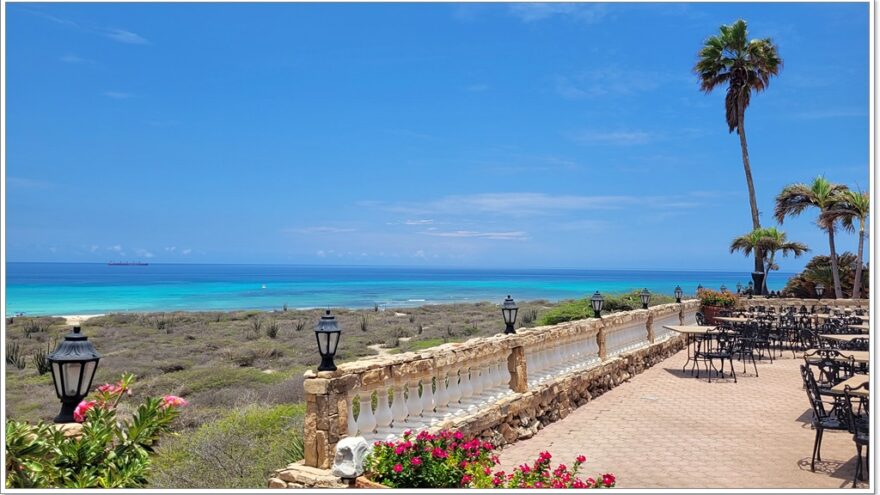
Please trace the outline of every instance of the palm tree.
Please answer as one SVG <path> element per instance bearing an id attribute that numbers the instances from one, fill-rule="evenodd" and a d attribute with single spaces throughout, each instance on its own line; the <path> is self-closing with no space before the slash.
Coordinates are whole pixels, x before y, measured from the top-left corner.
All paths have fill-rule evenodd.
<path id="1" fill-rule="evenodd" d="M 805 244 L 788 240 L 786 234 L 773 227 L 756 229 L 733 240 L 730 247 L 730 252 L 742 251 L 747 257 L 753 252 L 762 252 L 764 257 L 762 269 L 765 273 L 763 292 L 767 291 L 767 279 L 771 270 L 778 270 L 779 268 L 775 261 L 775 256 L 780 251 L 785 258 L 791 253 L 794 257 L 798 257 L 810 250 Z"/>
<path id="2" fill-rule="evenodd" d="M 820 175 L 809 185 L 800 183 L 787 185 L 776 198 L 775 217 L 778 222 L 782 224 L 786 216 L 797 216 L 810 206 L 820 209 L 820 214 L 828 210 L 834 205 L 839 194 L 848 189 L 844 185 L 832 183 Z M 835 248 L 834 239 L 835 221 L 819 222 L 818 224 L 828 232 L 832 273 L 836 299 L 842 299 L 843 295 L 840 280 L 838 261 Z"/>
<path id="3" fill-rule="evenodd" d="M 744 125 L 745 111 L 749 104 L 752 91 L 761 92 L 767 88 L 771 77 L 776 76 L 784 63 L 778 53 L 777 47 L 770 38 L 748 40 L 747 23 L 741 19 L 730 25 L 721 25 L 720 34 L 708 38 L 699 52 L 699 59 L 694 69 L 699 77 L 701 90 L 708 94 L 718 86 L 728 85 L 725 101 L 726 119 L 730 132 L 737 130 L 740 142 L 742 159 L 748 188 L 753 230 L 761 227 L 750 163 Z M 755 271 L 761 271 L 763 257 L 759 250 L 755 254 Z"/>
<path id="4" fill-rule="evenodd" d="M 831 207 L 820 214 L 819 223 L 825 228 L 833 227 L 835 222 L 840 221 L 841 226 L 848 232 L 854 232 L 854 221 L 858 218 L 859 226 L 859 238 L 855 272 L 852 295 L 852 299 L 859 299 L 861 295 L 861 286 L 863 253 L 865 232 L 865 225 L 869 214 L 870 198 L 866 192 L 846 190 L 840 193 Z"/>

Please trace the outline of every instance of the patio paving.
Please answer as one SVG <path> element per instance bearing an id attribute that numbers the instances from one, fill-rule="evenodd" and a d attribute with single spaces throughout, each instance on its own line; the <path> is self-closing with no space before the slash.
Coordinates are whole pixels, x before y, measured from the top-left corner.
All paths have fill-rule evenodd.
<path id="1" fill-rule="evenodd" d="M 742 363 L 735 361 L 738 384 L 729 379 L 708 382 L 701 373 L 700 380 L 681 372 L 687 353 L 682 351 L 575 410 L 564 419 L 548 426 L 529 439 L 520 441 L 504 449 L 501 454 L 501 467 L 509 472 L 515 465 L 533 462 L 542 450 L 553 453 L 553 466 L 560 462 L 569 465 L 578 454 L 585 454 L 588 460 L 581 468 L 582 478 L 611 471 L 617 477 L 618 487 L 635 488 L 847 488 L 851 486 L 856 460 L 854 443 L 849 432 L 825 431 L 822 448 L 822 462 L 817 461 L 815 473 L 809 470 L 815 431 L 810 428 L 810 410 L 806 392 L 802 389 L 799 368 L 803 358 L 793 358 L 790 350 L 772 363 L 766 360 L 758 363 L 758 378 L 749 363 L 748 373 L 741 375 Z M 869 484 L 860 482 L 858 487 L 867 488 Z"/>

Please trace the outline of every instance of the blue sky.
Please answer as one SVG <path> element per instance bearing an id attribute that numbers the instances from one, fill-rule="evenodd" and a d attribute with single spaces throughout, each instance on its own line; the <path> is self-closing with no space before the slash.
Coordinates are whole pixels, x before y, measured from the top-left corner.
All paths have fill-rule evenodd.
<path id="1" fill-rule="evenodd" d="M 703 95 L 691 70 L 702 41 L 739 17 L 748 20 L 751 37 L 773 37 L 786 64 L 767 92 L 754 97 L 745 120 L 762 222 L 772 225 L 772 198 L 786 183 L 808 181 L 818 174 L 865 190 L 869 185 L 868 4 L 293 4 L 7 4 L 7 99 L 6 160 L 7 252 L 9 261 L 107 261 L 284 263 L 751 270 L 748 259 L 727 253 L 730 240 L 752 227 L 738 140 L 725 125 L 722 93 Z M 814 212 L 784 223 L 790 238 L 807 243 L 815 254 L 828 253 L 827 238 L 814 226 Z M 856 250 L 856 236 L 840 234 L 838 250 Z M 800 270 L 806 260 L 782 260 L 782 271 Z"/>

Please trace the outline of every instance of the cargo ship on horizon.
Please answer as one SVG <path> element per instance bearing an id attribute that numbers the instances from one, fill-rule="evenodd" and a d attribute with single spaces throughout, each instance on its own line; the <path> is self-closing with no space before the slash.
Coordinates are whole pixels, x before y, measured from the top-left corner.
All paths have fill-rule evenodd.
<path id="1" fill-rule="evenodd" d="M 148 266 L 149 264 L 145 262 L 126 262 L 116 261 L 112 261 L 107 263 L 108 266 Z"/>

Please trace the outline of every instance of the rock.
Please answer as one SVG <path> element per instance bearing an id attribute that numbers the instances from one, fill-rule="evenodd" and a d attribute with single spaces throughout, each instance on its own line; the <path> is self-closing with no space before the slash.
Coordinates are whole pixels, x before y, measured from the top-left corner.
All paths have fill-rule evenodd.
<path id="1" fill-rule="evenodd" d="M 274 477 L 269 480 L 268 484 L 268 488 L 287 488 L 287 483 L 284 481 L 280 479 Z"/>
<path id="2" fill-rule="evenodd" d="M 331 470 L 331 474 L 340 478 L 347 479 L 353 479 L 363 474 L 364 470 L 363 461 L 368 452 L 368 445 L 366 441 L 363 437 L 345 437 L 337 444 L 335 458 Z"/>

